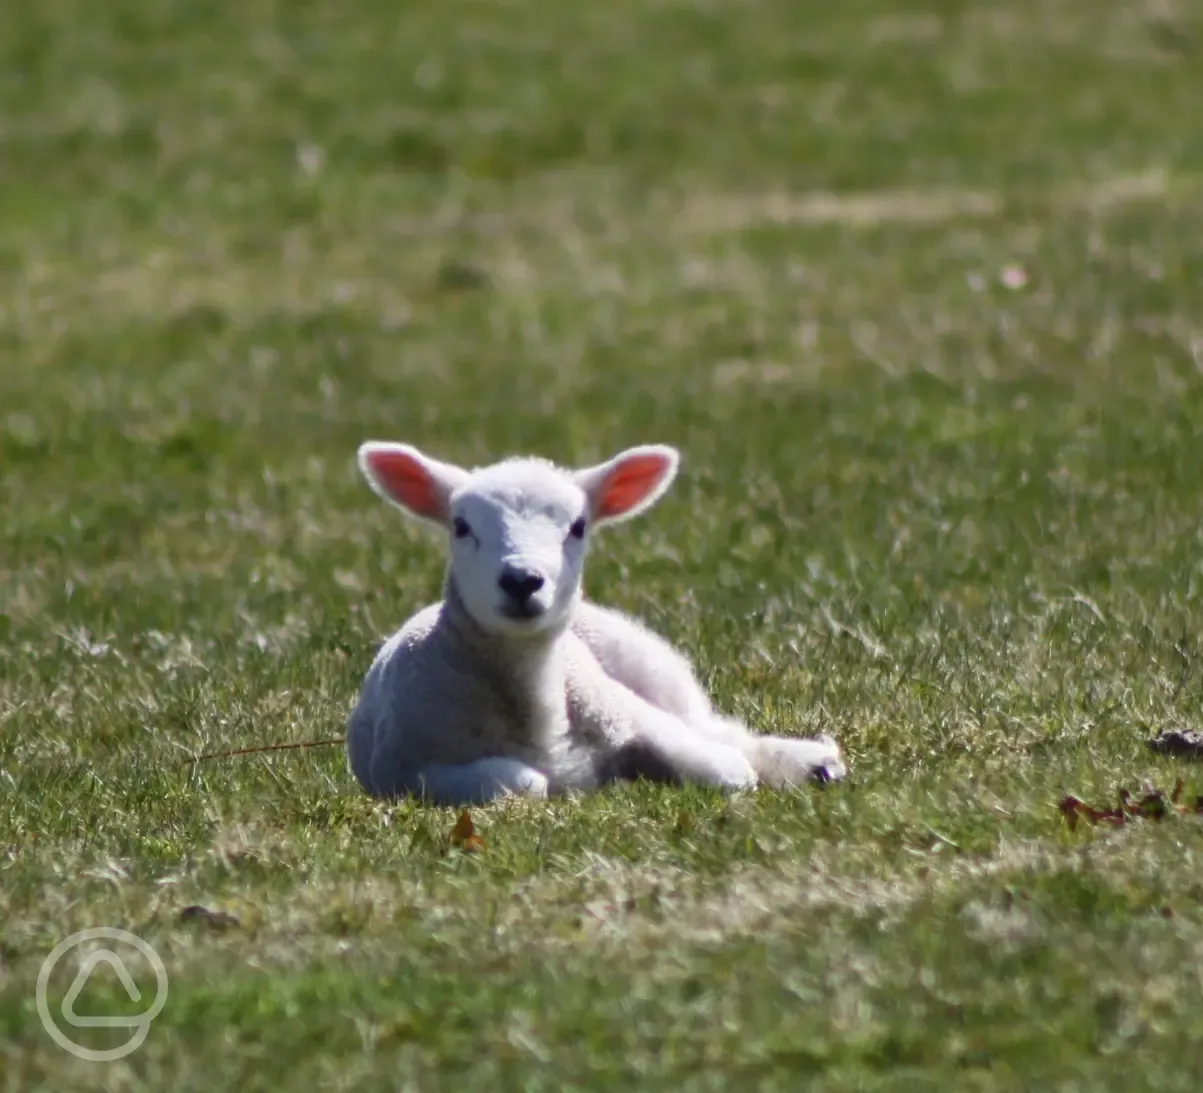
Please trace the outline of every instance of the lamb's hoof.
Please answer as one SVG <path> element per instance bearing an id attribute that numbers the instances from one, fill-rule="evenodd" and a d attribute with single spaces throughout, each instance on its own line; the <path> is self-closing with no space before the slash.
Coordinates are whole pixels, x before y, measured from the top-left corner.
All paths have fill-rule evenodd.
<path id="1" fill-rule="evenodd" d="M 831 752 L 830 757 L 814 768 L 811 780 L 816 784 L 822 786 L 845 779 L 847 775 L 847 768 L 838 745 L 835 739 L 825 733 L 816 738 L 817 742 L 829 747 Z"/>
<path id="2" fill-rule="evenodd" d="M 812 738 L 763 737 L 758 739 L 754 753 L 758 771 L 763 782 L 773 788 L 782 790 L 801 787 L 808 784 L 825 784 L 843 779 L 847 772 L 840 748 L 832 737 L 823 735 Z"/>
<path id="3" fill-rule="evenodd" d="M 811 776 L 811 781 L 821 787 L 842 780 L 846 777 L 846 769 L 842 763 L 832 763 L 815 769 Z"/>

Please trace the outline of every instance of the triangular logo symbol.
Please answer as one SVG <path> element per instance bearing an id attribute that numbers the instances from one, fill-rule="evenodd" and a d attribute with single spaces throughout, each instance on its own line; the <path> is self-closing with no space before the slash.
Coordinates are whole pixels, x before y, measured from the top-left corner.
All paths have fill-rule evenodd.
<path id="1" fill-rule="evenodd" d="M 125 989 L 130 1000 L 134 1002 L 140 1001 L 141 994 L 120 957 L 109 949 L 100 949 L 87 956 L 63 1000 L 62 1009 L 64 1020 L 76 1027 L 133 1027 L 139 1025 L 142 1020 L 141 1016 L 123 1017 L 118 1016 L 102 1017 L 80 1016 L 75 1013 L 75 1003 L 98 964 L 105 963 L 111 968 Z"/>

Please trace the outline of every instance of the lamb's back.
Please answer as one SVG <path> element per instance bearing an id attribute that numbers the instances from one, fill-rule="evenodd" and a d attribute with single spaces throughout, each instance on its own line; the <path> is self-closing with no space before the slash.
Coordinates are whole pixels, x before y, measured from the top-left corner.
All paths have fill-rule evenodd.
<path id="1" fill-rule="evenodd" d="M 650 703 L 690 722 L 705 721 L 710 715 L 710 704 L 687 658 L 667 641 L 634 618 L 588 601 L 582 601 L 573 619 L 572 631 L 591 652 L 606 674 Z"/>

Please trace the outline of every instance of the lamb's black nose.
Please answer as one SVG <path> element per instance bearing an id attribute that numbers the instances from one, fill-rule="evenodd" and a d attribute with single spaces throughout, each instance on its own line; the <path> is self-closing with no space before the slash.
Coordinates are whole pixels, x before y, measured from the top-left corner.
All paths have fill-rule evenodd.
<path id="1" fill-rule="evenodd" d="M 501 589 L 511 598 L 518 603 L 524 603 L 545 584 L 545 579 L 540 575 L 527 570 L 512 567 L 508 567 L 502 572 L 498 582 Z"/>

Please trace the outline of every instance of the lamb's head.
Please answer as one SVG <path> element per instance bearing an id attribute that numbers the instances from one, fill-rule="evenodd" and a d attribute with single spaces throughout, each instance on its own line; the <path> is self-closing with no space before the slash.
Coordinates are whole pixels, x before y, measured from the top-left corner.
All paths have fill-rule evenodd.
<path id="1" fill-rule="evenodd" d="M 450 577 L 466 609 L 481 626 L 493 632 L 523 636 L 555 632 L 567 625 L 580 592 L 583 565 L 590 534 L 605 524 L 629 518 L 654 504 L 669 487 L 678 467 L 678 452 L 662 445 L 631 448 L 601 465 L 570 471 L 539 459 L 517 458 L 472 471 L 432 459 L 409 445 L 369 441 L 359 449 L 359 465 L 373 490 L 408 513 L 441 526 L 449 536 Z"/>

